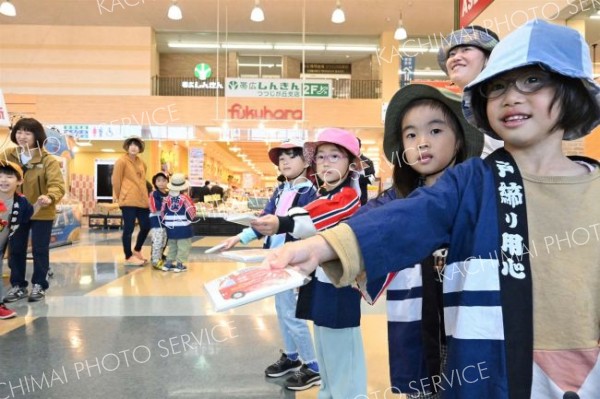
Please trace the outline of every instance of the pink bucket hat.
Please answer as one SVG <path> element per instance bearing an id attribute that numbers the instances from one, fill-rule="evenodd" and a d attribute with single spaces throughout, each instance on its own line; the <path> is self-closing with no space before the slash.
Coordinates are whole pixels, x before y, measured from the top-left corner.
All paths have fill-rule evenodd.
<path id="1" fill-rule="evenodd" d="M 284 150 L 296 148 L 304 149 L 304 142 L 297 140 L 290 140 L 281 143 L 280 145 L 273 147 L 269 150 L 268 155 L 272 163 L 278 166 L 279 164 L 279 160 L 280 150 Z"/>
<path id="2" fill-rule="evenodd" d="M 351 164 L 356 166 L 352 169 L 356 171 L 362 170 L 362 167 L 360 157 L 360 147 L 359 142 L 356 136 L 350 132 L 339 128 L 328 128 L 321 131 L 318 135 L 316 141 L 312 142 L 308 142 L 304 144 L 304 159 L 311 164 L 314 164 L 316 151 L 319 145 L 328 143 L 338 145 L 346 149 L 354 156 L 354 160 L 351 160 Z"/>

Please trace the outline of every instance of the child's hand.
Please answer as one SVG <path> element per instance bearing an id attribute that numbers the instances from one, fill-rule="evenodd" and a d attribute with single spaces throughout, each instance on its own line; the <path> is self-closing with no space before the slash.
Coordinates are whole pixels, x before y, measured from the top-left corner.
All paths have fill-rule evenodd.
<path id="1" fill-rule="evenodd" d="M 277 233 L 279 226 L 279 220 L 277 216 L 273 215 L 265 215 L 251 222 L 251 227 L 257 231 L 261 234 L 266 236 L 269 235 L 273 235 Z"/>
<path id="2" fill-rule="evenodd" d="M 52 200 L 48 196 L 44 195 L 40 195 L 37 200 L 36 203 L 38 205 L 42 207 L 48 206 L 48 205 L 52 204 Z"/>
<path id="3" fill-rule="evenodd" d="M 316 249 L 321 245 L 327 245 L 324 239 L 319 236 L 315 236 L 308 239 L 286 244 L 283 247 L 270 251 L 261 265 L 273 269 L 280 269 L 286 267 L 292 267 L 304 274 L 308 275 L 314 271 L 321 261 L 320 256 L 320 251 Z"/>
<path id="4" fill-rule="evenodd" d="M 222 249 L 222 250 L 226 250 L 230 249 L 236 245 L 240 242 L 240 238 L 236 235 L 237 236 L 233 236 L 222 242 L 221 244 L 225 245 L 224 246 Z"/>

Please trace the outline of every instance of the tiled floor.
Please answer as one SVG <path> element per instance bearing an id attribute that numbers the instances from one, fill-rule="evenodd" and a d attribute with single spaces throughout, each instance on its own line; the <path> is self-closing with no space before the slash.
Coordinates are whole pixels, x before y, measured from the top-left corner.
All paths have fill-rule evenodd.
<path id="1" fill-rule="evenodd" d="M 85 231 L 79 243 L 51 250 L 51 262 L 54 273 L 45 301 L 37 303 L 22 301 L 9 304 L 20 316 L 10 320 L 0 320 L 0 398 L 263 398 L 317 398 L 317 387 L 295 394 L 282 388 L 283 379 L 266 379 L 263 368 L 278 358 L 281 344 L 272 298 L 222 313 L 215 313 L 203 289 L 203 283 L 244 265 L 230 261 L 218 255 L 204 255 L 204 250 L 221 241 L 221 237 L 195 237 L 187 273 L 176 274 L 156 271 L 147 266 L 142 268 L 123 266 L 119 231 Z M 387 357 L 386 324 L 383 303 L 373 307 L 363 306 L 362 328 L 368 366 L 368 398 L 399 398 L 389 392 Z M 9 281 L 5 278 L 5 290 Z"/>

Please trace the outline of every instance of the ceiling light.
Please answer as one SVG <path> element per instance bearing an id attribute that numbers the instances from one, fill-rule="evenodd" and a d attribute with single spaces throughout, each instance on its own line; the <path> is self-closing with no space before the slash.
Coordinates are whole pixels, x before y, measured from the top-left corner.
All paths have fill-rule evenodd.
<path id="1" fill-rule="evenodd" d="M 394 39 L 397 40 L 403 40 L 407 38 L 407 32 L 405 28 L 403 27 L 402 16 L 402 12 L 400 12 L 400 17 L 398 22 L 398 26 L 394 34 Z"/>
<path id="2" fill-rule="evenodd" d="M 220 47 L 219 44 L 215 43 L 185 43 L 175 42 L 171 42 L 167 44 L 169 48 L 187 48 L 208 49 L 217 49 Z"/>
<path id="3" fill-rule="evenodd" d="M 2 14 L 9 17 L 15 17 L 16 15 L 16 9 L 14 5 L 8 0 L 6 0 L 0 4 L 0 14 Z"/>
<path id="4" fill-rule="evenodd" d="M 77 146 L 82 147 L 87 147 L 92 146 L 92 143 L 90 142 L 86 142 L 78 141 L 76 142 Z"/>
<path id="5" fill-rule="evenodd" d="M 411 72 L 409 73 L 411 73 L 415 76 L 436 77 L 444 77 L 448 76 L 442 71 L 428 70 L 416 70 Z M 405 71 L 401 70 L 399 70 L 399 75 L 401 75 L 405 74 Z"/>
<path id="6" fill-rule="evenodd" d="M 238 44 L 226 43 L 222 45 L 222 48 L 227 49 L 238 49 L 259 50 L 272 50 L 274 45 L 270 44 L 246 44 L 240 43 Z"/>
<path id="7" fill-rule="evenodd" d="M 182 12 L 180 8 L 177 4 L 177 0 L 173 0 L 173 4 L 169 7 L 168 12 L 168 18 L 172 20 L 181 20 L 182 18 Z"/>
<path id="8" fill-rule="evenodd" d="M 331 22 L 338 24 L 344 23 L 345 21 L 345 15 L 340 5 L 340 1 L 338 0 L 337 0 L 336 4 L 336 8 L 333 12 L 331 18 Z"/>
<path id="9" fill-rule="evenodd" d="M 321 51 L 325 50 L 325 45 L 321 44 L 295 44 L 291 43 L 289 44 L 275 44 L 273 48 L 276 50 L 302 50 L 317 51 Z"/>
<path id="10" fill-rule="evenodd" d="M 373 45 L 367 45 L 347 46 L 335 44 L 331 44 L 333 45 L 327 45 L 326 48 L 327 51 L 339 51 L 362 52 L 373 52 L 377 51 L 377 46 Z"/>
<path id="11" fill-rule="evenodd" d="M 109 153 L 113 153 L 116 152 L 114 149 L 104 148 L 100 150 L 102 151 L 101 152 Z"/>
<path id="12" fill-rule="evenodd" d="M 412 53 L 415 55 L 426 53 L 438 53 L 439 48 L 435 47 L 429 47 L 407 46 L 400 46 L 399 49 L 400 50 L 405 53 Z M 413 54 L 407 55 L 408 56 L 413 56 Z"/>
<path id="13" fill-rule="evenodd" d="M 261 22 L 265 19 L 263 10 L 261 8 L 259 2 L 259 0 L 255 0 L 255 5 L 253 9 L 252 10 L 250 18 L 252 22 Z"/>

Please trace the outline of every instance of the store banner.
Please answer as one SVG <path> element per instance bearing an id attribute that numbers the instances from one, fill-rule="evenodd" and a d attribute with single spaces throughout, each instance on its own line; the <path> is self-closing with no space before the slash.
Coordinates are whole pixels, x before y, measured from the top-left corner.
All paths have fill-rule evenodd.
<path id="1" fill-rule="evenodd" d="M 461 28 L 466 26 L 470 24 L 474 21 L 476 17 L 480 15 L 494 0 L 459 0 L 459 13 L 460 19 L 459 23 Z"/>
<path id="2" fill-rule="evenodd" d="M 189 182 L 192 187 L 198 187 L 203 186 L 204 166 L 204 149 L 200 148 L 190 147 L 188 151 L 188 176 Z"/>
<path id="3" fill-rule="evenodd" d="M 299 79 L 271 79 L 249 78 L 226 78 L 225 97 L 242 97 L 265 98 L 299 98 L 303 97 L 314 98 L 332 98 L 332 80 L 310 79 L 305 80 Z"/>
<path id="4" fill-rule="evenodd" d="M 10 126 L 10 119 L 8 113 L 2 90 L 0 88 L 0 126 Z"/>
<path id="5" fill-rule="evenodd" d="M 416 57 L 409 57 L 405 56 L 401 58 L 401 74 L 400 89 L 410 84 L 414 77 L 415 67 L 415 63 Z"/>
<path id="6" fill-rule="evenodd" d="M 138 136 L 144 139 L 153 140 L 167 139 L 172 140 L 189 140 L 194 138 L 194 126 L 184 126 L 126 125 L 104 124 L 93 125 L 89 124 L 66 124 L 64 125 L 53 125 L 53 127 L 60 131 L 64 135 L 71 136 L 77 141 L 104 140 L 121 140 L 133 136 Z"/>

